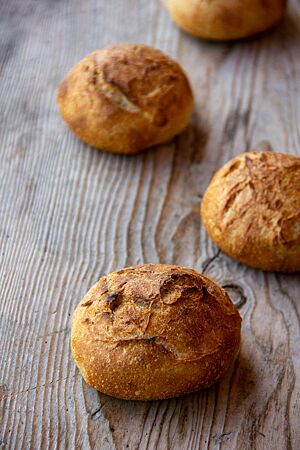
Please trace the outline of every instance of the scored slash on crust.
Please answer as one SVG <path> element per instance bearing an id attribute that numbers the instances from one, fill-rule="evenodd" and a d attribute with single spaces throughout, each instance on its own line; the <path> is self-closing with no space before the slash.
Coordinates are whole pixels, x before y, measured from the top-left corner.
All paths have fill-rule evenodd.
<path id="1" fill-rule="evenodd" d="M 104 96 L 111 100 L 123 109 L 124 109 L 132 113 L 137 113 L 142 115 L 146 119 L 153 122 L 154 115 L 152 115 L 145 111 L 129 100 L 127 96 L 117 87 L 112 83 L 107 80 L 104 75 L 104 71 L 99 69 L 96 62 L 94 62 L 95 66 L 94 67 L 94 74 L 96 75 L 93 79 L 94 83 Z"/>

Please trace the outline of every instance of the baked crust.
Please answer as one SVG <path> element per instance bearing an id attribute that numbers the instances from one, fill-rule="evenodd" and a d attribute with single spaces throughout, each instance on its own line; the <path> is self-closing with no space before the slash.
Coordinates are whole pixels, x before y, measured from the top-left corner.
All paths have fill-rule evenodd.
<path id="1" fill-rule="evenodd" d="M 244 38 L 259 33 L 268 29 L 280 21 L 285 10 L 287 1 L 285 0 L 221 0 L 163 0 L 173 20 L 184 30 L 201 38 L 212 40 L 228 40 Z"/>
<path id="2" fill-rule="evenodd" d="M 300 158 L 296 156 L 282 153 L 262 152 L 250 152 L 242 154 L 225 164 L 214 176 L 204 195 L 201 207 L 201 211 L 203 222 L 210 237 L 222 251 L 241 262 L 255 268 L 267 270 L 286 272 L 300 271 Z"/>
<path id="3" fill-rule="evenodd" d="M 188 124 L 193 108 L 193 95 L 187 78 L 179 64 L 158 50 L 144 45 L 132 44 L 124 44 L 106 47 L 98 50 L 89 55 L 72 68 L 60 85 L 57 94 L 57 99 L 62 117 L 73 132 L 90 145 L 107 151 L 123 153 L 134 153 L 149 147 L 169 140 L 184 129 Z"/>
<path id="4" fill-rule="evenodd" d="M 184 394 L 212 385 L 226 372 L 238 353 L 240 342 L 241 318 L 226 292 L 211 280 L 193 270 L 173 265 L 148 264 L 126 268 L 103 277 L 99 281 L 86 295 L 76 308 L 72 318 L 71 345 L 73 356 L 86 382 L 100 391 L 109 395 L 125 399 L 147 400 L 167 398 Z"/>

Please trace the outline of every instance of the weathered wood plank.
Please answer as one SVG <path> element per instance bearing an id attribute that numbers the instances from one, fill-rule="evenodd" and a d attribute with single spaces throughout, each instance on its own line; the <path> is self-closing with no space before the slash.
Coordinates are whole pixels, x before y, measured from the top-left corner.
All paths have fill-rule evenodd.
<path id="1" fill-rule="evenodd" d="M 207 238 L 199 217 L 199 202 L 213 172 L 232 156 L 251 148 L 266 148 L 300 154 L 300 1 L 291 0 L 288 15 L 279 28 L 261 37 L 236 44 L 217 44 L 205 43 L 181 33 L 172 23 L 159 1 L 55 1 L 14 0 L 0 3 L 0 102 L 1 106 L 0 225 L 1 248 L 0 255 L 0 440 L 2 448 L 167 449 L 296 449 L 300 447 L 299 422 L 300 413 L 299 312 L 299 275 L 266 274 L 240 265 L 221 254 Z M 124 402 L 99 394 L 85 385 L 73 364 L 69 349 L 70 315 L 88 288 L 104 273 L 122 266 L 141 262 L 172 262 L 201 269 L 218 282 L 227 286 L 236 302 L 245 295 L 240 310 L 244 318 L 242 352 L 231 372 L 221 383 L 205 391 L 181 398 L 158 402 Z M 101 45 L 126 41 L 143 42 L 160 48 L 181 61 L 192 82 L 197 104 L 191 127 L 171 143 L 133 157 L 109 155 L 87 147 L 68 132 L 60 119 L 55 102 L 55 89 L 67 70 L 83 56 Z"/>

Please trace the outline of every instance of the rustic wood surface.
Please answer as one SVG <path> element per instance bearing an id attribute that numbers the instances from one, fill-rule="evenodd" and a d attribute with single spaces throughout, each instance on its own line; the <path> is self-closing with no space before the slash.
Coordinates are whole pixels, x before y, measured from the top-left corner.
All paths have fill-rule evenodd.
<path id="1" fill-rule="evenodd" d="M 285 20 L 277 29 L 257 38 L 234 44 L 214 44 L 199 41 L 179 31 L 172 23 L 159 0 L 55 0 L 0 0 L 0 113 L 1 117 L 0 212 L 0 406 L 0 447 L 7 449 L 243 449 L 299 450 L 300 446 L 299 274 L 283 275 L 252 270 L 233 261 L 219 252 L 207 237 L 199 217 L 199 201 L 214 171 L 232 156 L 248 149 L 268 149 L 300 154 L 300 0 L 291 0 Z M 88 288 L 103 274 L 114 269 L 143 262 L 176 263 L 202 270 L 229 290 L 243 317 L 243 341 L 240 355 L 233 369 L 221 383 L 205 391 L 168 401 L 144 402 L 125 402 L 99 394 L 84 383 L 72 360 L 69 347 L 71 313 Z M 55 98 L 56 87 L 68 69 L 88 53 L 101 46 L 124 41 L 143 42 L 160 48 L 181 62 L 189 76 L 196 96 L 196 110 L 190 127 L 172 142 L 133 157 L 107 154 L 86 146 L 67 130 L 58 113 Z"/>

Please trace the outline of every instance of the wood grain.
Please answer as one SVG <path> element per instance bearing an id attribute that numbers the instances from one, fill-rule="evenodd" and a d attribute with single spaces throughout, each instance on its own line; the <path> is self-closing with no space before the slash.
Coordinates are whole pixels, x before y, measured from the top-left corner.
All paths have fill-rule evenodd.
<path id="1" fill-rule="evenodd" d="M 300 155 L 300 1 L 291 0 L 287 17 L 277 29 L 257 38 L 234 44 L 212 44 L 199 41 L 180 32 L 172 23 L 159 1 L 45 0 L 1 0 L 0 5 L 0 97 L 1 111 L 0 220 L 0 322 L 0 447 L 7 449 L 225 449 L 299 449 L 300 388 L 299 275 L 264 273 L 246 268 L 221 254 L 207 237 L 199 217 L 199 202 L 213 172 L 231 157 L 245 150 L 257 148 L 286 151 Z M 73 363 L 69 348 L 70 315 L 88 288 L 103 274 L 123 266 L 142 262 L 172 262 L 202 270 L 228 289 L 243 316 L 243 342 L 239 358 L 226 379 L 211 389 L 181 398 L 158 402 L 125 402 L 104 396 L 85 385 Z M 191 80 L 196 98 L 196 110 L 190 127 L 172 142 L 134 157 L 109 155 L 88 147 L 67 131 L 58 114 L 54 90 L 69 68 L 89 52 L 102 45 L 127 41 L 142 42 L 159 47 L 182 63 Z"/>

